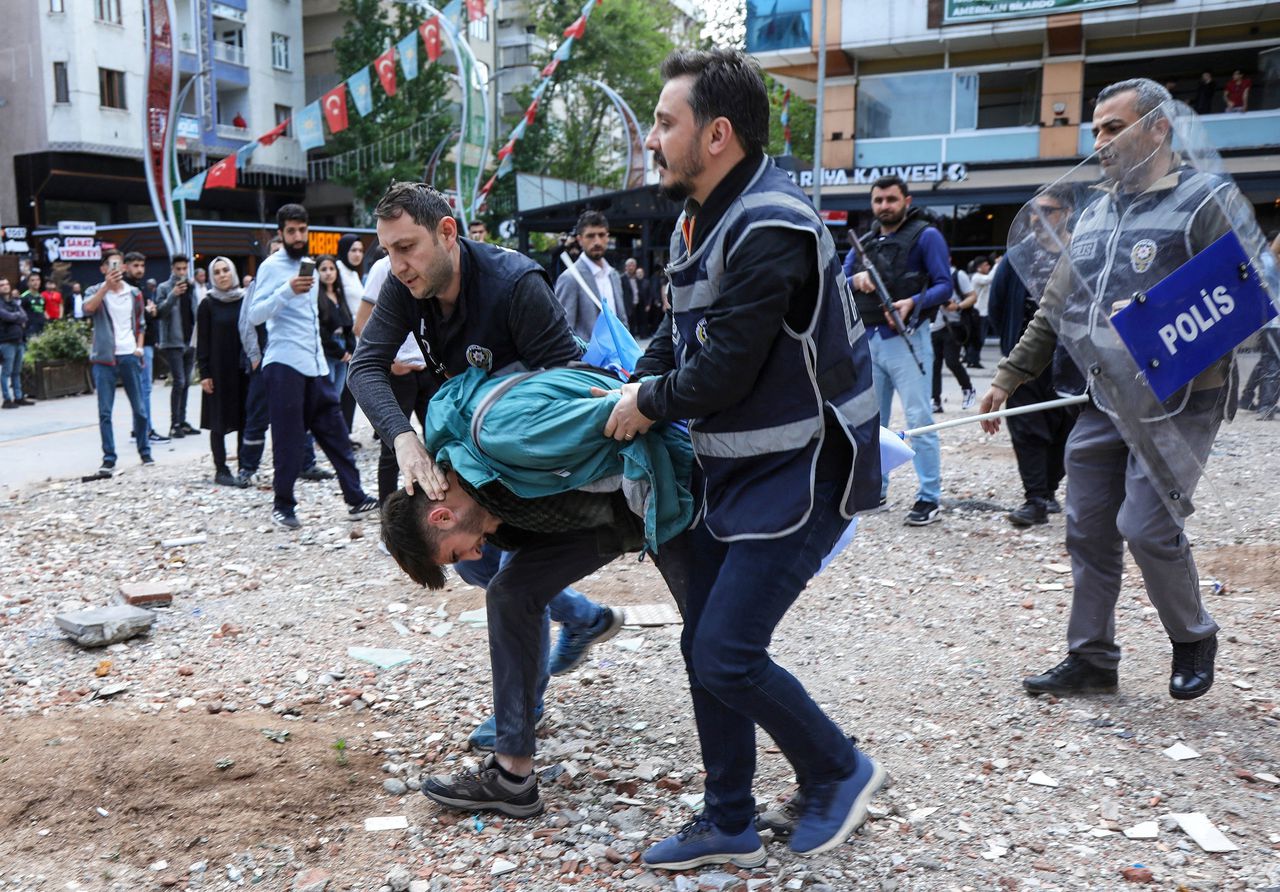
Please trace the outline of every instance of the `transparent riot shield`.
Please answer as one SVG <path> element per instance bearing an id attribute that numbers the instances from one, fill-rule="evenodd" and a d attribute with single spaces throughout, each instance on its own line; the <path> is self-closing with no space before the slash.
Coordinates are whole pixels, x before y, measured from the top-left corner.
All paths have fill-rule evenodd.
<path id="1" fill-rule="evenodd" d="M 1280 306 L 1280 275 L 1250 206 L 1227 173 L 1196 115 L 1184 104 L 1169 101 L 1122 128 L 1124 115 L 1096 118 L 1101 133 L 1097 151 L 1067 175 L 1042 189 L 1018 214 L 1010 230 L 1007 255 L 1056 334 L 1059 351 L 1054 364 L 1057 387 L 1080 392 L 1086 387 L 1095 406 L 1107 413 L 1175 516 L 1184 518 L 1194 511 L 1192 497 L 1202 480 L 1218 426 L 1235 411 L 1235 348 L 1275 317 Z"/>

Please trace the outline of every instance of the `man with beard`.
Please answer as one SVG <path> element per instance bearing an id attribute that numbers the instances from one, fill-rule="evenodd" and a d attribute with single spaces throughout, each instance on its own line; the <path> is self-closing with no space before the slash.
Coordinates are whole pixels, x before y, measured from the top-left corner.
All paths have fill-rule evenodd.
<path id="1" fill-rule="evenodd" d="M 408 335 L 415 337 L 434 389 L 474 368 L 494 375 L 523 369 L 550 369 L 579 360 L 583 350 L 566 323 L 543 268 L 519 253 L 461 237 L 447 200 L 429 185 L 398 182 L 389 189 L 374 211 L 380 244 L 387 250 L 391 273 L 380 290 L 350 365 L 349 387 L 385 444 L 391 444 L 410 496 L 420 487 L 431 501 L 442 501 L 451 483 L 415 434 L 393 383 L 393 364 Z M 553 600 L 574 596 L 565 587 L 616 558 L 617 550 L 600 551 L 594 537 L 579 533 L 543 537 L 513 549 L 485 587 L 495 712 L 471 737 L 472 746 L 494 750 L 493 770 L 481 777 L 460 776 L 451 790 L 436 787 L 433 798 L 446 804 L 522 814 L 531 786 L 535 736 L 547 675 L 546 609 Z M 623 614 L 577 596 L 581 622 L 574 633 L 566 622 L 556 656 L 559 662 L 567 644 L 580 656 L 588 646 L 618 631 Z M 465 549 L 448 557 L 451 563 L 479 556 Z"/>
<path id="2" fill-rule="evenodd" d="M 858 511 L 877 507 L 880 486 L 879 423 L 866 338 L 829 232 L 802 191 L 763 153 L 769 131 L 769 101 L 759 68 L 739 50 L 676 51 L 662 63 L 663 86 L 646 146 L 654 153 L 664 194 L 685 204 L 671 241 L 669 322 L 637 365 L 634 382 L 623 385 L 603 433 L 629 441 L 658 423 L 687 419 L 697 463 L 693 491 L 702 495 L 698 522 L 689 532 L 690 563 L 681 643 L 706 775 L 705 809 L 696 819 L 643 853 L 644 866 L 678 870 L 716 862 L 756 868 L 767 858 L 753 822 L 757 724 L 769 734 L 794 768 L 802 789 L 790 849 L 805 855 L 838 847 L 862 822 L 885 773 L 821 709 L 797 678 L 775 663 L 767 650 L 774 631 Z"/>
<path id="3" fill-rule="evenodd" d="M 590 341 L 603 301 L 608 301 L 616 316 L 626 325 L 628 320 L 628 308 L 624 299 L 621 277 L 605 260 L 609 238 L 608 219 L 599 211 L 587 210 L 579 217 L 576 229 L 578 241 L 582 249 L 581 255 L 559 275 L 555 285 L 556 298 L 564 309 L 566 319 L 571 329 L 585 342 Z"/>
<path id="4" fill-rule="evenodd" d="M 952 295 L 949 250 L 942 235 L 917 208 L 913 208 L 909 188 L 901 178 L 891 174 L 873 182 L 870 198 L 877 222 L 845 259 L 844 270 L 853 283 L 856 310 L 868 332 L 876 392 L 882 419 L 888 424 L 895 390 L 901 399 L 908 427 L 914 428 L 932 425 L 930 380 L 927 372 L 934 362 L 929 322 Z M 918 479 L 916 500 L 904 523 L 924 527 L 939 519 L 941 488 L 939 435 L 935 432 L 912 437 L 913 463 Z M 874 265 L 908 331 L 898 332 L 876 291 L 875 279 L 861 265 L 865 259 Z M 887 475 L 882 482 L 881 505 L 887 500 L 889 481 Z"/>
<path id="5" fill-rule="evenodd" d="M 276 214 L 283 249 L 270 255 L 258 269 L 247 323 L 254 326 L 265 323 L 268 337 L 261 372 L 267 396 L 273 440 L 274 486 L 273 522 L 290 531 L 302 527 L 296 515 L 295 483 L 303 468 L 306 432 L 310 430 L 335 469 L 351 521 L 377 509 L 377 500 L 364 494 L 335 388 L 328 380 L 328 366 L 321 345 L 318 326 L 317 278 L 313 275 L 300 276 L 300 267 L 308 246 L 308 214 L 303 205 L 285 204 Z"/>

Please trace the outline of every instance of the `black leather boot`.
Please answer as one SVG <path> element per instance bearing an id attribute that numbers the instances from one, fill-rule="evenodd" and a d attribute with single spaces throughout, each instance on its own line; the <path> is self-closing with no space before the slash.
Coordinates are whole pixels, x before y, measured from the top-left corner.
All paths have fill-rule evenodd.
<path id="1" fill-rule="evenodd" d="M 1214 665 L 1217 649 L 1217 638 L 1215 634 L 1199 641 L 1184 643 L 1173 642 L 1172 668 L 1169 689 L 1170 697 L 1181 700 L 1189 700 L 1197 698 L 1207 693 L 1213 685 L 1214 677 Z"/>

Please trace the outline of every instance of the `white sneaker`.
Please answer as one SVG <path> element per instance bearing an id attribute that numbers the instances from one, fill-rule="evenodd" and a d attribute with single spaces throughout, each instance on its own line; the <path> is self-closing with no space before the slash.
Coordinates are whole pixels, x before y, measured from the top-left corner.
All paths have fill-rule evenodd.
<path id="1" fill-rule="evenodd" d="M 976 389 L 968 389 L 963 392 L 962 410 L 966 410 L 974 406 L 976 402 Z"/>

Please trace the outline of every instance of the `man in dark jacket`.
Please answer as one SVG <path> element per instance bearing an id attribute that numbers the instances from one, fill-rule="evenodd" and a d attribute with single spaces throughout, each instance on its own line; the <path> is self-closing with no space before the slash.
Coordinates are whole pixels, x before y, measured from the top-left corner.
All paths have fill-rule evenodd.
<path id="1" fill-rule="evenodd" d="M 13 291 L 9 279 L 0 278 L 0 386 L 3 392 L 3 409 L 14 409 L 35 404 L 24 397 L 21 380 L 22 365 L 25 352 L 26 313 Z"/>
<path id="2" fill-rule="evenodd" d="M 156 318 L 159 328 L 158 347 L 170 371 L 171 396 L 170 437 L 179 438 L 199 432 L 185 420 L 195 351 L 192 342 L 195 325 L 197 303 L 194 285 L 188 276 L 189 260 L 185 254 L 175 254 L 171 259 L 171 277 L 158 286 L 156 297 Z"/>
<path id="3" fill-rule="evenodd" d="M 880 489 L 879 418 L 866 331 L 852 311 L 853 300 L 830 234 L 804 194 L 762 151 L 768 139 L 769 103 L 759 68 L 739 50 L 681 51 L 662 63 L 664 84 L 646 146 L 653 152 L 665 196 L 686 202 L 671 242 L 669 337 L 655 337 L 635 369 L 636 381 L 623 386 L 603 434 L 627 441 L 657 423 L 688 419 L 704 503 L 688 544 L 691 557 L 682 644 L 706 776 L 705 808 L 695 821 L 643 853 L 644 866 L 676 870 L 720 862 L 755 868 L 767 857 L 753 822 L 757 725 L 781 748 L 801 781 L 801 813 L 790 838 L 792 851 L 811 855 L 837 847 L 866 819 L 869 802 L 886 775 L 824 712 L 796 678 L 773 661 L 767 649 L 774 631 L 858 511 L 877 507 Z"/>
<path id="4" fill-rule="evenodd" d="M 1065 474 L 1064 456 L 1067 439 L 1078 413 L 1078 407 L 1070 406 L 1008 417 L 1009 432 L 1025 494 L 1024 504 L 1008 515 L 1009 522 L 1021 527 L 1048 523 L 1048 514 L 1061 512 L 1055 493 Z M 1041 220 L 1054 223 L 1059 230 L 1055 238 L 1046 232 L 1011 249 L 1010 256 L 996 268 L 991 285 L 989 315 L 999 336 L 1001 355 L 1006 357 L 1013 350 L 1035 313 L 1038 304 L 1017 274 L 1015 263 L 1054 265 L 1060 256 L 1056 246 L 1061 243 L 1075 202 L 1069 189 L 1056 188 L 1045 191 L 1035 199 Z M 1053 367 L 1049 366 L 1011 394 L 1007 403 L 1010 408 L 1052 400 L 1057 397 L 1053 381 Z"/>

